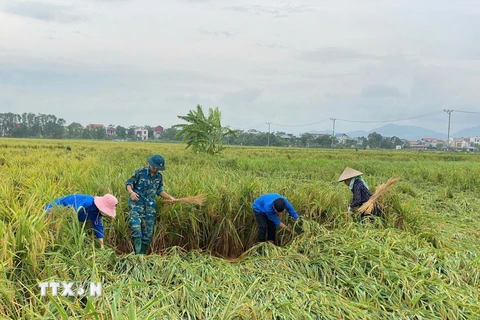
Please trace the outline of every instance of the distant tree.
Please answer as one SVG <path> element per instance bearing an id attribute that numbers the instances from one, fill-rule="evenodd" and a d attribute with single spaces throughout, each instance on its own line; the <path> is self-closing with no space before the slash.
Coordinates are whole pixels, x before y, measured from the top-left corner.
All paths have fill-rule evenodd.
<path id="1" fill-rule="evenodd" d="M 154 128 L 153 128 L 149 126 L 145 126 L 146 130 L 147 128 L 148 134 L 148 139 L 154 139 Z"/>
<path id="2" fill-rule="evenodd" d="M 96 127 L 92 132 L 92 138 L 95 139 L 100 140 L 104 140 L 106 137 L 106 131 L 104 127 Z"/>
<path id="3" fill-rule="evenodd" d="M 332 143 L 332 136 L 330 135 L 324 135 L 322 136 L 316 137 L 314 141 L 317 146 L 325 148 L 327 147 L 331 147 Z"/>
<path id="4" fill-rule="evenodd" d="M 92 136 L 92 131 L 88 128 L 84 128 L 82 134 L 82 138 L 85 139 L 92 139 L 93 135 Z"/>
<path id="5" fill-rule="evenodd" d="M 127 129 L 125 127 L 121 126 L 117 126 L 115 129 L 115 133 L 118 139 L 125 139 L 127 135 Z"/>
<path id="6" fill-rule="evenodd" d="M 392 141 L 393 148 L 396 148 L 397 144 L 398 145 L 402 146 L 403 144 L 403 143 L 402 139 L 399 138 L 395 136 L 394 136 L 390 138 L 391 143 Z"/>
<path id="7" fill-rule="evenodd" d="M 67 126 L 68 138 L 75 139 L 81 139 L 83 135 L 83 130 L 84 130 L 83 126 L 79 123 L 74 122 Z"/>
<path id="8" fill-rule="evenodd" d="M 343 143 L 348 147 L 357 147 L 357 140 L 353 139 L 345 139 L 347 140 Z"/>
<path id="9" fill-rule="evenodd" d="M 217 106 L 214 110 L 210 107 L 208 117 L 206 117 L 200 105 L 197 105 L 197 110 L 190 110 L 186 116 L 179 116 L 177 117 L 187 122 L 186 124 L 179 124 L 172 126 L 175 128 L 180 128 L 180 130 L 175 137 L 184 136 L 182 141 L 187 143 L 187 148 L 192 147 L 193 150 L 197 152 L 205 152 L 209 154 L 215 154 L 219 153 L 224 149 L 223 144 L 223 139 L 229 136 L 236 136 L 236 131 L 229 128 L 221 126 L 221 113 Z"/>
<path id="10" fill-rule="evenodd" d="M 368 144 L 369 144 L 371 148 L 380 148 L 383 138 L 381 135 L 375 132 L 368 134 Z"/>
<path id="11" fill-rule="evenodd" d="M 179 133 L 180 130 L 177 129 L 172 127 L 173 128 L 169 128 L 165 129 L 164 130 L 160 138 L 160 139 L 165 140 L 176 140 L 175 136 Z"/>
<path id="12" fill-rule="evenodd" d="M 66 121 L 62 118 L 58 118 L 54 127 L 53 137 L 56 139 L 61 139 L 65 138 L 66 134 L 65 129 Z"/>
<path id="13" fill-rule="evenodd" d="M 309 145 L 314 139 L 313 135 L 309 133 L 305 133 L 301 135 L 300 139 L 299 139 L 302 146 L 306 147 L 310 146 Z"/>
<path id="14" fill-rule="evenodd" d="M 128 138 L 132 138 L 136 140 L 135 132 L 135 128 L 137 127 L 133 126 L 130 126 L 127 131 L 127 136 Z"/>

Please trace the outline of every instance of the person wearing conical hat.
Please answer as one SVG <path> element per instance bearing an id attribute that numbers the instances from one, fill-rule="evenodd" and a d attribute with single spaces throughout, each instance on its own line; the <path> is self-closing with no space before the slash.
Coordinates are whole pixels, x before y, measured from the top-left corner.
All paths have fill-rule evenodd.
<path id="1" fill-rule="evenodd" d="M 348 204 L 348 211 L 357 210 L 366 202 L 370 199 L 371 193 L 366 183 L 362 177 L 363 173 L 352 168 L 346 167 L 341 175 L 338 180 L 338 182 L 344 182 L 348 186 L 351 191 L 353 195 L 352 201 Z M 378 210 L 375 206 L 373 213 L 371 214 L 378 215 Z M 362 219 L 367 215 L 363 212 L 361 212 L 361 217 Z"/>
<path id="2" fill-rule="evenodd" d="M 104 228 L 102 222 L 102 216 L 112 218 L 116 217 L 116 208 L 118 201 L 116 197 L 110 194 L 106 194 L 103 196 L 94 196 L 83 194 L 72 194 L 54 200 L 45 206 L 43 210 L 52 211 L 54 207 L 72 207 L 77 213 L 78 220 L 81 222 L 85 222 L 87 220 L 91 221 L 95 234 L 100 243 L 100 247 L 104 249 Z"/>

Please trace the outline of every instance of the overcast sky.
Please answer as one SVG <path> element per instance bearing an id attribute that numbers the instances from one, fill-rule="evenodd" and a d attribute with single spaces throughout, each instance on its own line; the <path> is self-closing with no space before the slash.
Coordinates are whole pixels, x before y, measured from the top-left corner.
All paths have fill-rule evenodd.
<path id="1" fill-rule="evenodd" d="M 278 1 L 138 0 L 22 1 L 0 0 L 0 112 L 53 114 L 69 123 L 98 123 L 128 126 L 133 125 L 170 126 L 182 122 L 177 116 L 186 114 L 200 104 L 207 113 L 209 108 L 218 107 L 222 113 L 222 124 L 237 129 L 269 130 L 266 122 L 271 122 L 271 130 L 297 133 L 332 129 L 332 118 L 337 118 L 335 131 L 371 130 L 386 123 L 367 122 L 414 118 L 394 123 L 401 125 L 416 125 L 446 133 L 448 121 L 447 109 L 480 112 L 480 1 L 402 0 L 328 0 Z M 480 114 L 453 113 L 452 132 L 480 124 Z"/>

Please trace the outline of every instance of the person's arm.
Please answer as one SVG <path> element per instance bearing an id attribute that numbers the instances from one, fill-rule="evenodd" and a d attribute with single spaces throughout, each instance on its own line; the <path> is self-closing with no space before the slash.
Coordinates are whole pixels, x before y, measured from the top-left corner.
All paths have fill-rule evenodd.
<path id="1" fill-rule="evenodd" d="M 170 200 L 172 202 L 174 202 L 175 198 L 170 195 L 164 191 L 163 190 L 160 192 L 160 196 L 163 198 Z"/>
<path id="2" fill-rule="evenodd" d="M 265 212 L 266 215 L 268 219 L 274 223 L 278 228 L 282 223 L 278 217 L 275 213 L 276 212 L 267 211 L 269 212 Z"/>
<path id="3" fill-rule="evenodd" d="M 134 186 L 137 180 L 139 173 L 137 169 L 132 176 L 126 181 L 126 189 L 129 194 L 129 198 L 132 200 L 136 201 L 139 200 L 138 194 L 134 191 Z"/>
<path id="4" fill-rule="evenodd" d="M 102 238 L 98 238 L 98 240 L 100 244 L 100 248 L 104 249 L 104 239 Z"/>
<path id="5" fill-rule="evenodd" d="M 297 220 L 299 217 L 298 213 L 295 210 L 292 204 L 285 198 L 285 207 L 290 216 L 295 220 Z"/>
<path id="6" fill-rule="evenodd" d="M 76 206 L 76 200 L 74 195 L 73 194 L 71 195 L 65 196 L 61 198 L 57 199 L 53 201 L 56 206 L 63 206 L 65 207 L 70 206 L 76 209 L 75 204 Z"/>
<path id="7" fill-rule="evenodd" d="M 282 222 L 279 223 L 281 224 L 277 225 L 281 228 L 287 228 L 285 229 L 289 232 L 294 236 L 297 236 L 298 235 L 296 231 L 292 230 L 291 228 L 287 226 Z"/>
<path id="8" fill-rule="evenodd" d="M 127 190 L 129 194 L 129 197 L 130 199 L 135 201 L 139 200 L 138 194 L 132 190 L 134 189 L 133 188 L 131 184 L 127 184 L 126 187 Z"/>

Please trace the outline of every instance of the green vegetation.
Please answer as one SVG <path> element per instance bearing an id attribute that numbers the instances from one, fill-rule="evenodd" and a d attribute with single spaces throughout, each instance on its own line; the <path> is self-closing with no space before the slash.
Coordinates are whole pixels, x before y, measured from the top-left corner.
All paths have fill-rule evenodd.
<path id="1" fill-rule="evenodd" d="M 476 319 L 480 313 L 480 177 L 480 158 L 474 154 L 441 153 L 397 151 L 298 149 L 294 148 L 228 147 L 218 156 L 188 153 L 182 145 L 149 143 L 0 139 L 0 262 L 0 317 L 10 318 L 157 319 Z M 151 255 L 133 256 L 129 235 L 125 179 L 154 152 L 164 155 L 168 169 L 164 172 L 165 190 L 176 197 L 200 194 L 207 194 L 207 205 L 202 207 L 186 204 L 160 204 Z M 287 233 L 280 233 L 279 246 L 268 244 L 254 246 L 255 226 L 251 202 L 263 192 L 278 192 L 285 195 L 304 218 L 298 225 L 303 231 L 295 240 Z M 65 208 L 46 218 L 41 207 L 54 198 L 72 193 L 103 194 L 109 192 L 120 200 L 115 220 L 104 222 L 106 231 L 105 250 L 98 249 L 89 228 L 79 223 L 74 213 Z M 346 165 L 362 171 L 371 189 L 393 177 L 402 178 L 382 200 L 384 216 L 373 224 L 362 224 L 346 212 L 351 195 L 346 186 L 335 182 Z M 103 296 L 85 298 L 55 296 L 41 297 L 38 284 L 45 281 L 102 282 Z"/>
<path id="2" fill-rule="evenodd" d="M 209 111 L 208 117 L 206 117 L 201 106 L 198 104 L 196 110 L 190 110 L 186 116 L 177 116 L 188 123 L 174 125 L 173 128 L 181 128 L 181 129 L 174 138 L 184 137 L 182 141 L 187 143 L 186 149 L 192 147 L 192 151 L 207 153 L 211 155 L 220 153 L 225 147 L 223 147 L 223 140 L 227 138 L 236 136 L 235 131 L 221 125 L 221 113 L 218 107 L 214 109 L 210 108 Z"/>
<path id="3" fill-rule="evenodd" d="M 262 132 L 254 129 L 248 130 L 231 130 L 230 128 L 221 126 L 221 111 L 217 108 L 210 108 L 208 116 L 205 116 L 201 106 L 197 105 L 196 110 L 190 110 L 187 116 L 177 116 L 186 122 L 169 128 L 163 128 L 163 132 L 155 134 L 152 126 L 142 126 L 148 133 L 148 140 L 160 142 L 178 142 L 182 141 L 187 143 L 187 148 L 192 147 L 192 150 L 213 154 L 223 150 L 223 145 L 254 146 L 296 147 L 319 148 L 331 148 L 333 143 L 334 148 L 383 149 L 395 149 L 398 145 L 405 149 L 412 148 L 407 140 L 402 140 L 397 137 L 384 137 L 376 132 L 370 133 L 367 137 L 335 138 L 328 134 L 314 135 L 310 133 L 304 133 L 299 137 L 281 131 L 271 132 Z M 7 113 L 0 113 L 0 137 L 19 138 L 74 139 L 138 141 L 139 139 L 136 133 L 137 126 L 131 125 L 127 128 L 120 126 L 110 126 L 97 125 L 84 127 L 80 124 L 75 122 L 67 125 L 64 119 L 52 115 L 25 113 L 21 114 Z M 428 149 L 442 150 L 443 144 L 432 143 L 423 146 Z M 478 145 L 474 150 L 478 151 Z"/>

